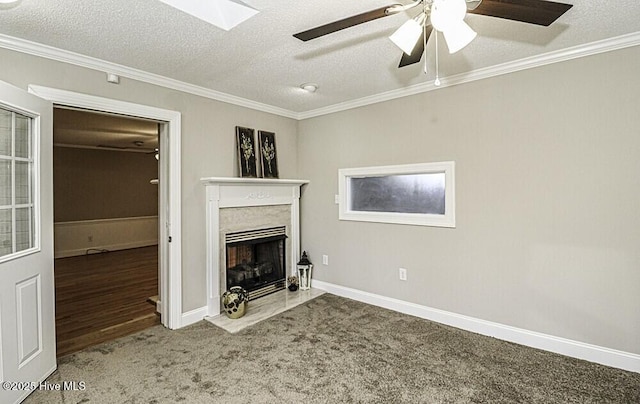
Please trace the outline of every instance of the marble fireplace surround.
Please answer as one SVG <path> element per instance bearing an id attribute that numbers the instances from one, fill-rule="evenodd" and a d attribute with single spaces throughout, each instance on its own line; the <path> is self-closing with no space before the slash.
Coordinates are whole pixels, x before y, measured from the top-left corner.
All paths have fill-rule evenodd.
<path id="1" fill-rule="evenodd" d="M 300 234 L 299 209 L 300 187 L 309 182 L 305 180 L 215 177 L 201 178 L 206 188 L 206 238 L 207 306 L 208 316 L 218 316 L 221 312 L 221 294 L 225 291 L 226 251 L 224 235 L 231 232 L 257 229 L 284 225 L 287 229 L 286 260 L 287 276 L 293 273 L 295 264 L 300 257 Z"/>

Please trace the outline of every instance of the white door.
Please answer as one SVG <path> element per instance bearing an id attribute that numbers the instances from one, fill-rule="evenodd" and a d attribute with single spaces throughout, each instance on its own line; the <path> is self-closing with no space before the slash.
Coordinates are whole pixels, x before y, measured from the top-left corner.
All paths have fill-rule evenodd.
<path id="1" fill-rule="evenodd" d="M 56 368 L 54 288 L 53 269 L 53 192 L 52 169 L 52 104 L 27 92 L 0 81 L 0 382 L 0 403 L 15 403 L 21 401 Z"/>

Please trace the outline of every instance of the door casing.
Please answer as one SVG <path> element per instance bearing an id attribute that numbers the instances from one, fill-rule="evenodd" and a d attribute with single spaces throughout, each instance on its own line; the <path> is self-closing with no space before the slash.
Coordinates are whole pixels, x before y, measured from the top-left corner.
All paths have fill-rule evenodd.
<path id="1" fill-rule="evenodd" d="M 34 85 L 28 85 L 29 92 L 50 101 L 55 105 L 79 108 L 162 121 L 164 126 L 160 131 L 161 156 L 159 162 L 159 174 L 167 173 L 166 178 L 160 178 L 159 197 L 160 201 L 159 218 L 160 307 L 161 319 L 163 325 L 171 329 L 179 329 L 182 325 L 181 211 L 181 112 L 170 110 L 58 89 Z"/>

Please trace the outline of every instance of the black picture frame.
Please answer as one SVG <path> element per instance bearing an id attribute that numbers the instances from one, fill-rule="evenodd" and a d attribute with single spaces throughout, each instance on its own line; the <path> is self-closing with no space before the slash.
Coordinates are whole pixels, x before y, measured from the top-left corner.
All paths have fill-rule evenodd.
<path id="1" fill-rule="evenodd" d="M 258 147 L 260 151 L 261 174 L 263 178 L 279 178 L 277 159 L 277 153 L 275 139 L 275 133 L 264 131 L 258 131 Z"/>
<path id="2" fill-rule="evenodd" d="M 236 142 L 240 177 L 258 178 L 257 170 L 254 129 L 236 126 Z"/>

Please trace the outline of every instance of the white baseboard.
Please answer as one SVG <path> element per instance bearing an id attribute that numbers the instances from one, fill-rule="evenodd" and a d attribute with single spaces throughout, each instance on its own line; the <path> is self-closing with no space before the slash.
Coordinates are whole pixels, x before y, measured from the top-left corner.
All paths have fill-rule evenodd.
<path id="1" fill-rule="evenodd" d="M 336 295 L 410 315 L 480 334 L 523 345 L 593 362 L 629 371 L 640 373 L 640 355 L 589 344 L 496 323 L 412 303 L 363 291 L 316 280 L 313 280 L 313 287 Z"/>
<path id="2" fill-rule="evenodd" d="M 203 306 L 203 307 L 192 310 L 182 314 L 181 320 L 180 324 L 178 328 L 186 327 L 187 326 L 198 322 L 204 319 L 208 314 L 208 306 Z"/>

